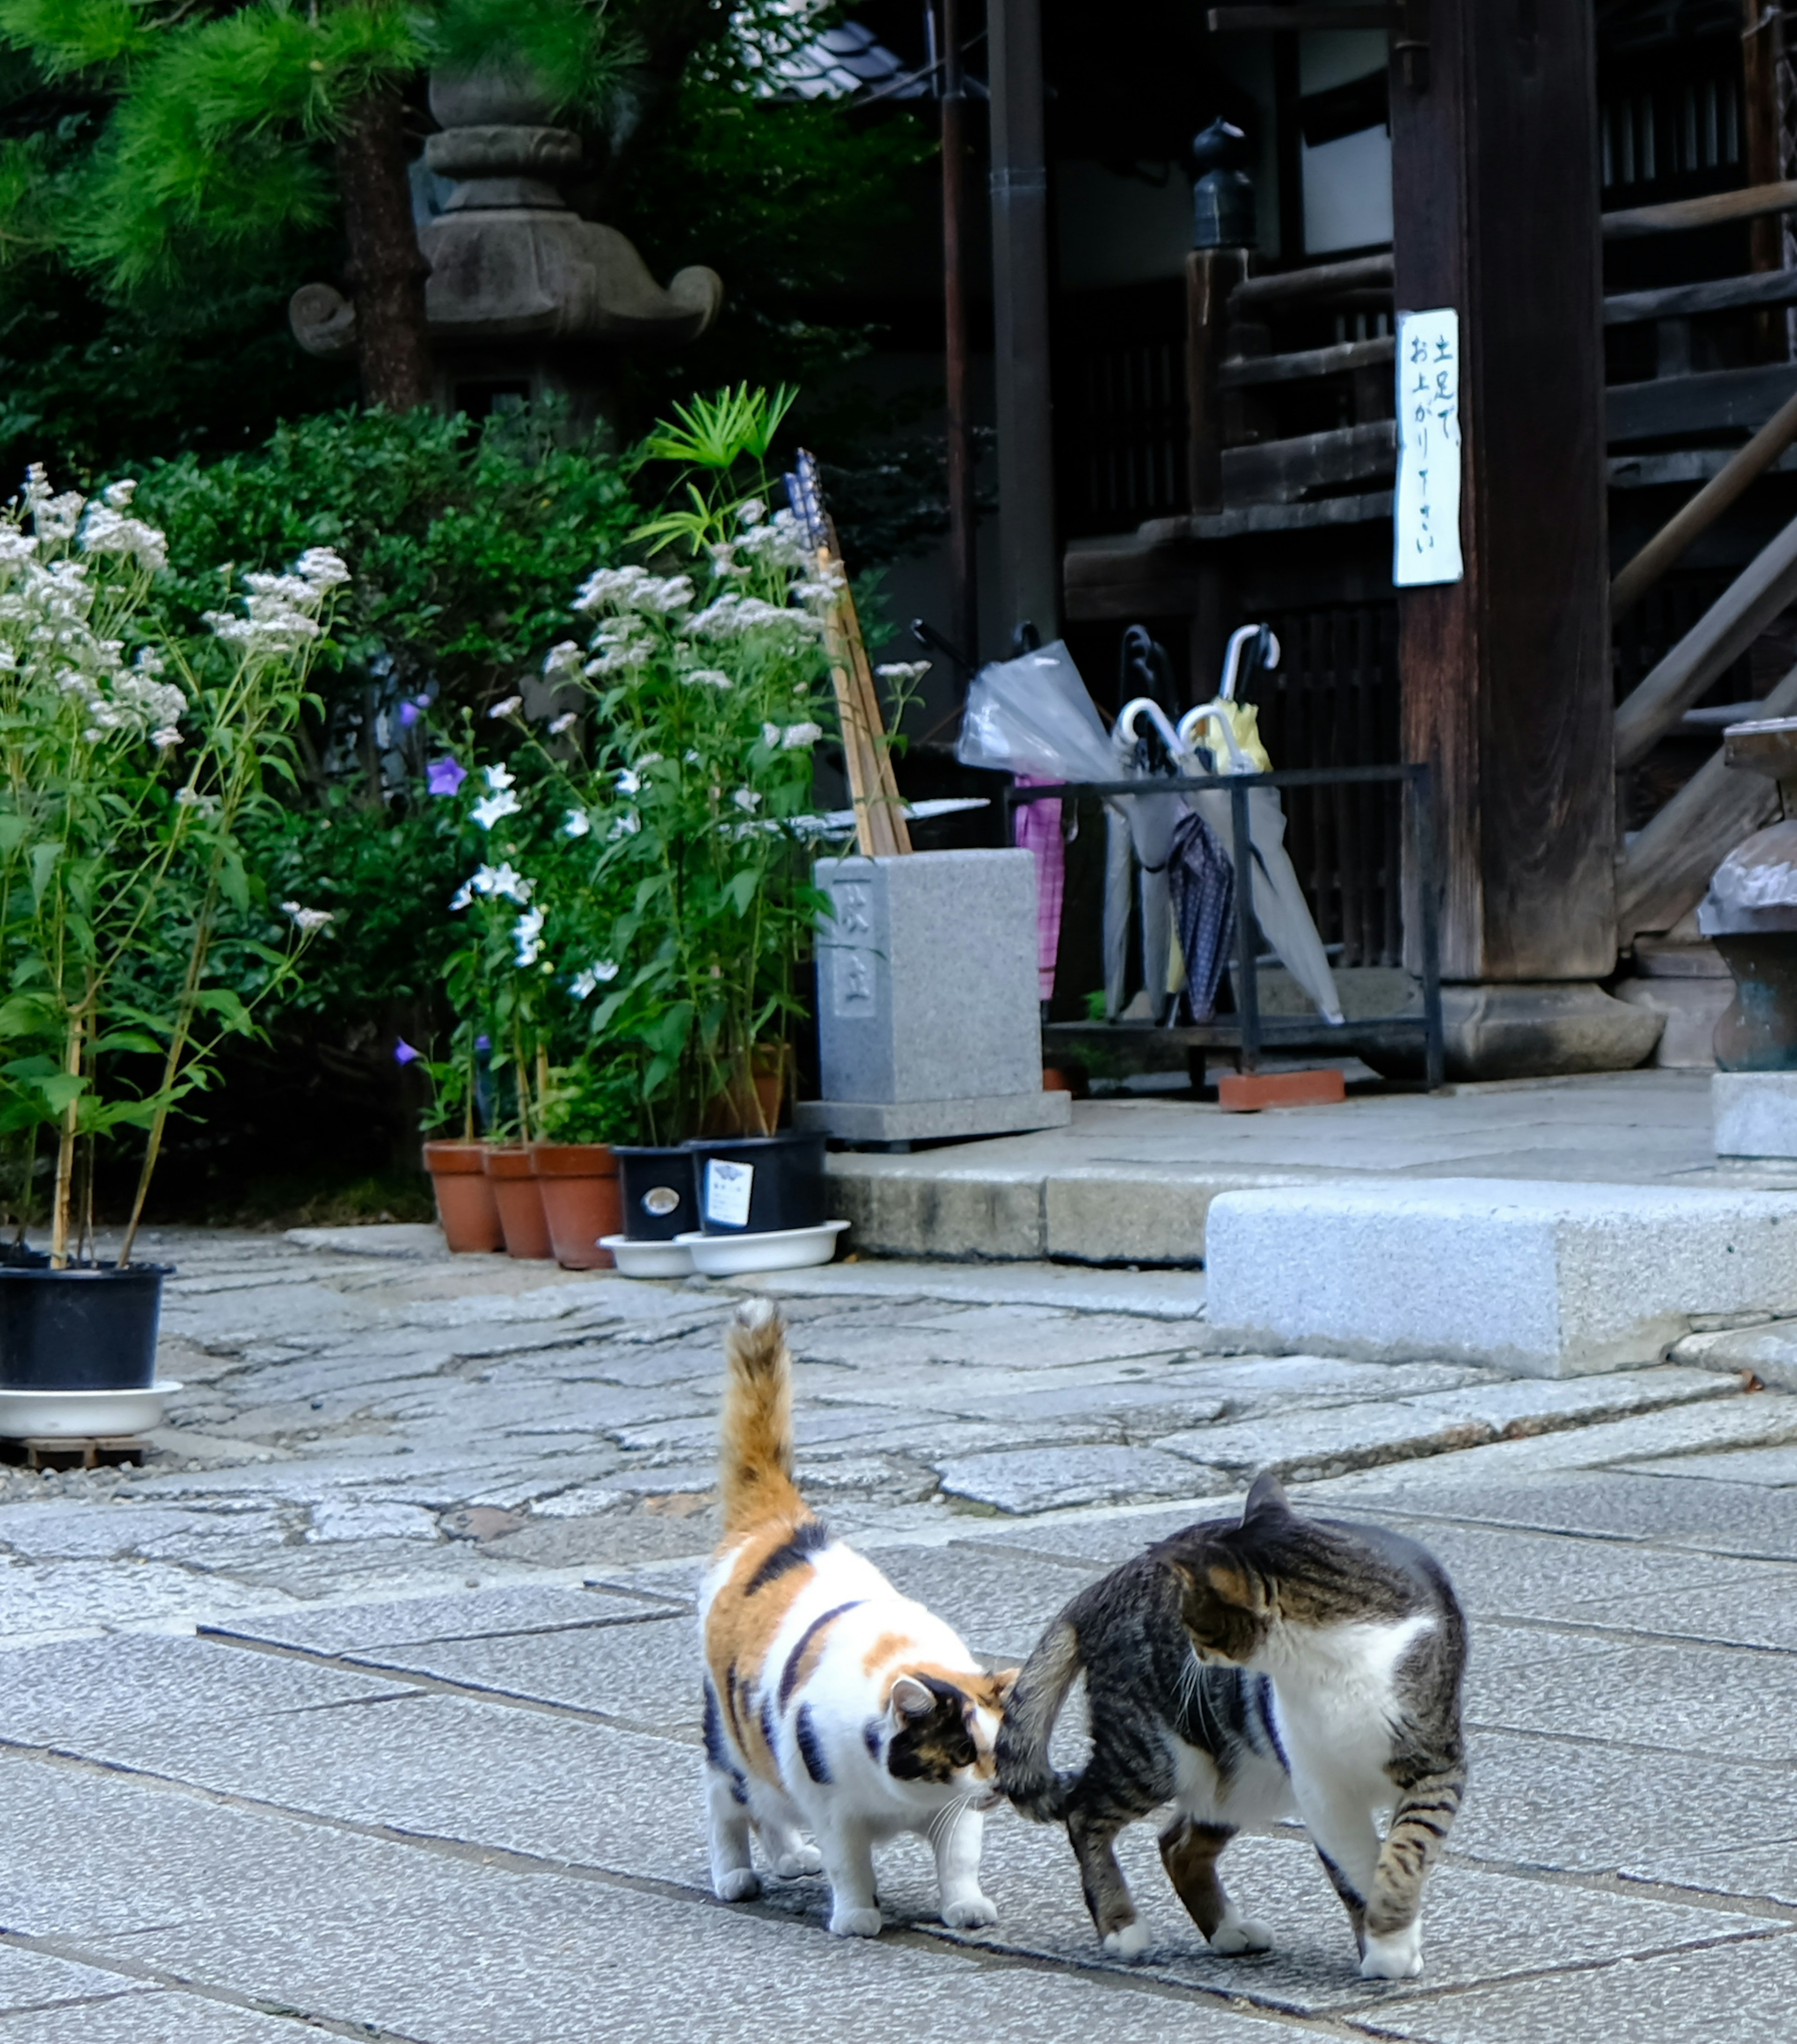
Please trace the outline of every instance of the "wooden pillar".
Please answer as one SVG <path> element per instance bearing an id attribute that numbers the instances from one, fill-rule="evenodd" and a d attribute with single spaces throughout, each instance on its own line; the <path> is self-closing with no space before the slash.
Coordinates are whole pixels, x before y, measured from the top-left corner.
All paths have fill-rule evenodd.
<path id="1" fill-rule="evenodd" d="M 1778 72 L 1783 48 L 1781 0 L 1741 0 L 1745 182 L 1752 186 L 1778 182 L 1784 176 Z M 1785 266 L 1785 222 L 1780 216 L 1769 216 L 1749 222 L 1750 264 L 1755 272 L 1778 271 Z M 1787 319 L 1783 309 L 1762 311 L 1755 318 L 1756 353 L 1764 361 L 1786 359 Z"/>
<path id="2" fill-rule="evenodd" d="M 1023 622 L 1033 623 L 1045 642 L 1058 630 L 1058 580 L 1054 503 L 1052 411 L 1050 382 L 1047 198 L 1044 142 L 1040 0 L 989 0 L 988 11 L 998 481 L 998 575 L 1004 636 Z"/>
<path id="3" fill-rule="evenodd" d="M 1398 593 L 1404 754 L 1434 766 L 1445 885 L 1442 936 L 1444 976 L 1464 982 L 1589 981 L 1615 963 L 1612 689 L 1610 675 L 1593 0 L 1432 0 L 1425 66 L 1395 59 L 1391 75 L 1396 305 L 1407 311 L 1451 305 L 1461 316 L 1463 581 Z"/>
<path id="4" fill-rule="evenodd" d="M 1229 323 L 1229 294 L 1248 275 L 1249 252 L 1244 249 L 1205 248 L 1190 250 L 1186 256 L 1187 318 L 1185 365 L 1188 421 L 1188 509 L 1199 513 L 1222 508 L 1223 398 L 1216 375 L 1225 355 Z"/>

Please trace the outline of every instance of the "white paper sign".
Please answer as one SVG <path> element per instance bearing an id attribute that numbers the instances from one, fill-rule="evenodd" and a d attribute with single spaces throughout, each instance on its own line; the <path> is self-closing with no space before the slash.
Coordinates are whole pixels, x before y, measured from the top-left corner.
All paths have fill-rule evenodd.
<path id="1" fill-rule="evenodd" d="M 1461 448 L 1459 414 L 1460 346 L 1457 312 L 1446 308 L 1398 314 L 1396 344 L 1397 476 L 1394 509 L 1394 583 L 1400 587 L 1458 582 L 1464 574 L 1460 532 Z"/>
<path id="2" fill-rule="evenodd" d="M 707 1162 L 705 1181 L 705 1218 L 716 1224 L 729 1227 L 747 1227 L 749 1217 L 754 1166 L 716 1158 Z"/>

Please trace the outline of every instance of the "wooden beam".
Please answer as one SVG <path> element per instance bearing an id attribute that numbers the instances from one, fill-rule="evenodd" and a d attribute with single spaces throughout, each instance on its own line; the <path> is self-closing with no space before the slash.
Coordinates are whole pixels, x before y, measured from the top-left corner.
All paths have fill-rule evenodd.
<path id="1" fill-rule="evenodd" d="M 1606 240 L 1633 238 L 1648 234 L 1695 230 L 1797 209 L 1797 181 L 1784 181 L 1698 198 L 1622 210 L 1603 215 L 1600 227 Z"/>
<path id="2" fill-rule="evenodd" d="M 1388 30 L 1398 25 L 1401 11 L 1396 5 L 1368 6 L 1238 5 L 1210 8 L 1207 14 L 1207 25 L 1212 33 L 1253 33 L 1283 31 L 1331 33 L 1346 30 Z"/>
<path id="3" fill-rule="evenodd" d="M 1342 293 L 1392 284 L 1394 259 L 1388 252 L 1250 279 L 1236 286 L 1231 300 L 1231 312 L 1238 317 L 1248 317 L 1272 308 L 1333 298 Z"/>
<path id="4" fill-rule="evenodd" d="M 1617 882 L 1618 939 L 1625 945 L 1640 932 L 1669 931 L 1702 897 L 1716 866 L 1744 838 L 1772 819 L 1780 806 L 1777 784 L 1757 774 L 1730 769 L 1720 749 L 1630 842 L 1618 866 Z M 1759 707 L 1768 718 L 1797 712 L 1797 669 L 1791 670 Z"/>
<path id="5" fill-rule="evenodd" d="M 1216 379 L 1220 388 L 1229 389 L 1314 378 L 1394 363 L 1396 340 L 1389 335 L 1363 340 L 1277 355 L 1232 359 L 1222 363 Z"/>
<path id="6" fill-rule="evenodd" d="M 1605 325 L 1622 325 L 1703 314 L 1740 308 L 1773 306 L 1797 302 L 1797 271 L 1779 270 L 1761 274 L 1730 277 L 1608 297 L 1604 302 L 1603 316 Z"/>
<path id="7" fill-rule="evenodd" d="M 1711 608 L 1642 680 L 1615 712 L 1614 757 L 1618 770 L 1635 763 L 1797 596 L 1797 520 L 1793 520 L 1756 557 Z"/>
<path id="8" fill-rule="evenodd" d="M 1630 561 L 1613 580 L 1611 594 L 1611 624 L 1628 612 L 1701 535 L 1797 440 L 1797 394 L 1794 394 L 1746 445 L 1735 451 L 1724 467 Z"/>
<path id="9" fill-rule="evenodd" d="M 1388 420 L 1224 451 L 1221 459 L 1225 502 L 1232 506 L 1256 502 L 1293 501 L 1311 490 L 1393 474 L 1396 465 L 1396 428 Z"/>
<path id="10" fill-rule="evenodd" d="M 1603 396 L 1607 438 L 1611 444 L 1717 430 L 1754 431 L 1764 424 L 1797 390 L 1797 365 L 1785 363 L 1670 377 L 1610 386 Z"/>

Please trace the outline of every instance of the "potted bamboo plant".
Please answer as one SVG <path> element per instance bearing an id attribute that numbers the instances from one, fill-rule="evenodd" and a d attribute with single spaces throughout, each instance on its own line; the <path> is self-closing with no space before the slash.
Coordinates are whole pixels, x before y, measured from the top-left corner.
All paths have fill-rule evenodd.
<path id="1" fill-rule="evenodd" d="M 271 936 L 244 863 L 240 835 L 248 813 L 290 772 L 290 748 L 333 592 L 347 572 L 328 550 L 309 551 L 287 574 L 249 575 L 241 606 L 208 614 L 209 637 L 193 640 L 165 624 L 150 599 L 166 551 L 163 535 L 130 513 L 132 485 L 119 482 L 92 501 L 52 490 L 35 468 L 21 495 L 0 513 L 0 926 L 6 973 L 0 1010 L 0 1116 L 23 1148 L 26 1185 L 40 1143 L 54 1150 L 47 1255 L 40 1265 L 0 1267 L 0 1386 L 117 1390 L 152 1382 L 162 1271 L 132 1253 L 171 1112 L 206 1082 L 221 1036 L 253 1030 L 253 1009 L 294 971 L 299 953 L 332 919 L 296 901 L 283 905 L 285 936 Z M 143 1132 L 143 1156 L 123 1243 L 113 1263 L 94 1259 L 93 1151 L 96 1141 L 125 1128 Z"/>

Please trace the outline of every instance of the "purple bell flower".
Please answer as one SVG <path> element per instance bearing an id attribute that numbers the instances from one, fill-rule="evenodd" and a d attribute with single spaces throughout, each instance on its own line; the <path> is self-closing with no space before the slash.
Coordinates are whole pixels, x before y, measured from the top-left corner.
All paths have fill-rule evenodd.
<path id="1" fill-rule="evenodd" d="M 427 767 L 427 787 L 430 794 L 436 797 L 454 796 L 467 777 L 467 770 L 454 758 L 445 758 L 429 763 Z"/>
<path id="2" fill-rule="evenodd" d="M 422 1053 L 401 1038 L 397 1040 L 394 1054 L 396 1062 L 404 1066 L 419 1059 Z"/>

